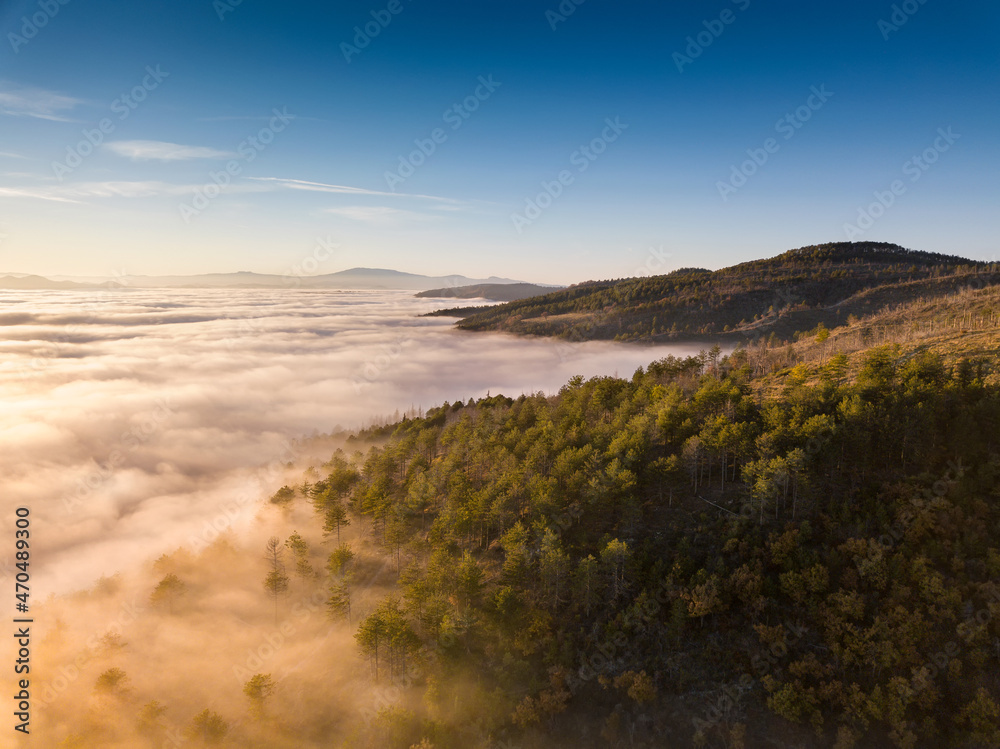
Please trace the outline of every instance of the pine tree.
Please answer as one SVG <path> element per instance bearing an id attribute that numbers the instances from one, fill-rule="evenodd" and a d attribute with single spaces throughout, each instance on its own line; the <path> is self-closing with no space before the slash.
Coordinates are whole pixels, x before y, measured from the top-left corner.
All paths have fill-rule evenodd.
<path id="1" fill-rule="evenodd" d="M 266 557 L 270 568 L 265 578 L 264 583 L 265 590 L 272 596 L 274 603 L 274 614 L 276 626 L 278 621 L 278 598 L 288 590 L 289 579 L 286 573 L 282 559 L 282 548 L 280 539 L 276 537 L 270 537 L 266 545 Z"/>
<path id="2" fill-rule="evenodd" d="M 169 573 L 161 580 L 153 591 L 150 596 L 150 602 L 155 606 L 167 604 L 169 613 L 172 614 L 174 602 L 176 598 L 184 594 L 186 590 L 186 586 L 177 575 L 173 573 Z"/>

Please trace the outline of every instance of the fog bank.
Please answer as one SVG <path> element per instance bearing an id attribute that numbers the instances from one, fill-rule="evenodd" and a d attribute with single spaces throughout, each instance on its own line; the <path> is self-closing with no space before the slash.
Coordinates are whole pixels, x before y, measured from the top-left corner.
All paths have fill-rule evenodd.
<path id="1" fill-rule="evenodd" d="M 669 353 L 693 353 L 697 346 L 640 347 L 604 342 L 574 343 L 455 331 L 449 318 L 422 318 L 417 315 L 454 302 L 412 298 L 408 292 L 340 292 L 293 290 L 183 290 L 121 289 L 104 292 L 0 291 L 0 473 L 3 477 L 3 528 L 10 530 L 15 506 L 29 506 L 33 522 L 32 579 L 34 596 L 71 591 L 182 545 L 199 547 L 225 529 L 245 530 L 265 493 L 282 483 L 278 463 L 300 458 L 294 440 L 299 436 L 361 426 L 409 409 L 501 392 L 511 396 L 538 391 L 555 392 L 572 375 L 630 374 L 639 366 Z M 0 551 L 1 575 L 11 574 L 10 549 Z"/>

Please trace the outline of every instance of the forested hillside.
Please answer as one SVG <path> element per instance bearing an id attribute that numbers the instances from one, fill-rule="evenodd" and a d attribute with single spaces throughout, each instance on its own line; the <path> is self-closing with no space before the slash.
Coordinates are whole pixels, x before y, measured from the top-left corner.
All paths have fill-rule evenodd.
<path id="1" fill-rule="evenodd" d="M 547 293 L 552 288 L 528 283 L 511 283 L 507 284 L 483 284 L 441 288 L 434 289 L 418 292 L 415 296 L 419 298 L 447 298 L 470 299 L 481 298 L 500 302 L 517 300 L 540 295 Z"/>
<path id="2" fill-rule="evenodd" d="M 644 747 L 687 746 L 986 747 L 1000 744 L 1000 391 L 994 358 L 946 357 L 920 346 L 883 345 L 846 355 L 810 349 L 764 349 L 759 362 L 750 351 L 657 361 L 628 378 L 574 378 L 557 394 L 460 401 L 358 436 L 357 445 L 378 444 L 352 457 L 339 452 L 323 467 L 321 480 L 282 490 L 276 502 L 309 496 L 331 538 L 348 522 L 360 527 L 399 574 L 395 593 L 359 611 L 351 549 L 345 544 L 331 554 L 329 611 L 355 626 L 357 648 L 368 660 L 371 679 L 398 687 L 403 697 L 347 738 L 345 747 Z"/>
<path id="3" fill-rule="evenodd" d="M 266 468 L 252 524 L 232 527 L 242 505 L 235 503 L 197 538 L 129 577 L 102 578 L 92 590 L 41 605 L 38 620 L 46 624 L 34 670 L 45 747 L 230 746 L 395 749 L 550 749 L 698 747 L 975 748 L 1000 746 L 1000 377 L 997 365 L 1000 290 L 991 287 L 901 304 L 832 330 L 822 327 L 788 341 L 769 336 L 725 355 L 717 346 L 696 357 L 658 359 L 627 377 L 572 378 L 558 393 L 459 400 L 354 434 L 314 435 Z"/>
<path id="4" fill-rule="evenodd" d="M 1000 283 L 1000 270 L 994 265 L 939 254 L 907 250 L 896 245 L 870 242 L 847 242 L 804 247 L 768 259 L 749 262 L 712 272 L 701 269 L 682 269 L 666 275 L 585 283 L 546 295 L 477 310 L 456 310 L 456 316 L 465 316 L 458 326 L 467 330 L 500 330 L 522 334 L 557 336 L 574 340 L 607 339 L 635 341 L 658 341 L 719 338 L 735 342 L 773 333 L 784 338 L 822 323 L 829 328 L 846 323 L 849 317 L 867 315 L 882 307 L 955 292 L 970 285 L 980 286 Z"/>

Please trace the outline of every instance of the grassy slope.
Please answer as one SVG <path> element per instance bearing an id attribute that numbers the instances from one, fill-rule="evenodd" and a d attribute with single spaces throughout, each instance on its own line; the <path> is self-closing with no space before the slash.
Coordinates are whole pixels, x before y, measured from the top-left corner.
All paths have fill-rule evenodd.
<path id="1" fill-rule="evenodd" d="M 865 355 L 874 346 L 887 345 L 898 348 L 901 357 L 908 358 L 926 350 L 941 355 L 950 366 L 962 359 L 997 361 L 1000 357 L 1000 285 L 974 289 L 971 284 L 949 294 L 935 287 L 933 293 L 914 297 L 908 301 L 886 306 L 862 317 L 851 317 L 841 326 L 831 330 L 828 338 L 821 342 L 814 329 L 808 334 L 799 333 L 797 341 L 786 346 L 769 346 L 760 341 L 747 347 L 751 359 L 760 374 L 769 372 L 770 376 L 759 381 L 763 391 L 776 392 L 787 383 L 789 377 L 805 377 L 814 382 L 839 353 L 846 357 L 845 379 L 852 380 Z M 858 295 L 864 297 L 853 307 L 860 313 L 869 295 Z M 988 377 L 987 382 L 1000 382 L 1000 372 Z"/>

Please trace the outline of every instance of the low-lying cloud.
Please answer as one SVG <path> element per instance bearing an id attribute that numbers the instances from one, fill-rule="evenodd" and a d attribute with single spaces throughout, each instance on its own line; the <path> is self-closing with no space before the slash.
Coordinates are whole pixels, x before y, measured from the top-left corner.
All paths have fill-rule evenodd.
<path id="1" fill-rule="evenodd" d="M 571 375 L 630 374 L 637 367 L 668 353 L 692 353 L 696 348 L 638 347 L 602 342 L 576 344 L 456 331 L 449 318 L 422 318 L 417 315 L 453 302 L 412 298 L 405 292 L 341 292 L 290 290 L 188 290 L 126 289 L 87 293 L 38 291 L 0 293 L 0 473 L 3 477 L 3 527 L 9 539 L 14 507 L 29 506 L 33 520 L 32 578 L 36 595 L 71 591 L 203 536 L 213 523 L 239 532 L 251 525 L 261 499 L 283 481 L 281 475 L 261 474 L 257 466 L 294 457 L 291 441 L 300 436 L 365 425 L 407 410 L 497 393 L 555 392 Z"/>

